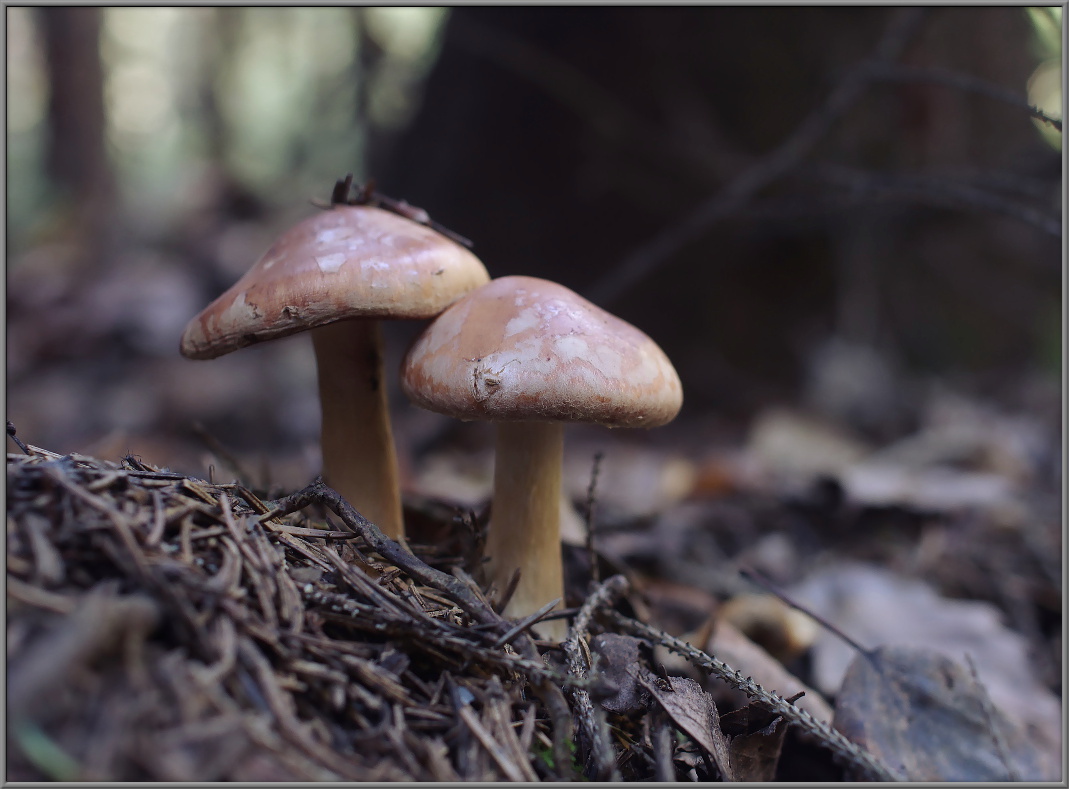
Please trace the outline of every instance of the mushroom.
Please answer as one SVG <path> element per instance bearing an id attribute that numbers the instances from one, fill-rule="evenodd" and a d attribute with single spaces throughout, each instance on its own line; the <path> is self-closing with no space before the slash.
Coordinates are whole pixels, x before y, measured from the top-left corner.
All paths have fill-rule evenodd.
<path id="1" fill-rule="evenodd" d="M 310 330 L 316 355 L 320 399 L 324 479 L 389 538 L 402 539 L 404 534 L 396 458 L 388 411 L 379 320 L 388 318 L 425 319 L 437 315 L 458 297 L 489 280 L 485 267 L 471 252 L 427 227 L 380 208 L 367 206 L 336 206 L 304 220 L 282 235 L 247 273 L 187 325 L 181 341 L 181 354 L 192 359 L 211 359 L 255 343 Z"/>
<path id="2" fill-rule="evenodd" d="M 504 611 L 515 618 L 530 615 L 563 594 L 559 524 L 564 422 L 590 422 L 612 427 L 655 427 L 673 420 L 682 405 L 682 387 L 677 374 L 663 351 L 644 333 L 556 283 L 523 275 L 498 278 L 461 298 L 429 324 L 408 351 L 402 363 L 402 390 L 418 406 L 464 420 L 488 420 L 497 423 L 492 517 L 486 547 L 490 580 L 503 590 L 518 567 L 522 575 Z M 565 625 L 557 619 L 535 627 L 542 636 L 563 638 Z"/>

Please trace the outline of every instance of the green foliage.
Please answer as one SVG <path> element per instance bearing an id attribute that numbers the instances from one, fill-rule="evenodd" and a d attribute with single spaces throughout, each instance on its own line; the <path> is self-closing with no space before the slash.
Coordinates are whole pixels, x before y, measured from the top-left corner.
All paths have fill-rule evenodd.
<path id="1" fill-rule="evenodd" d="M 556 771 L 553 751 L 551 747 L 536 739 L 532 745 L 532 751 L 534 756 L 543 763 L 546 768 L 551 771 Z M 570 741 L 568 745 L 571 756 L 571 779 L 578 781 L 590 781 L 583 773 L 577 755 L 577 747 L 574 741 Z"/>
<path id="2" fill-rule="evenodd" d="M 1032 26 L 1034 35 L 1033 50 L 1037 57 L 1042 61 L 1061 57 L 1062 41 L 1062 11 L 1061 6 L 1055 7 L 1029 7 L 1024 10 Z"/>
<path id="3" fill-rule="evenodd" d="M 1062 7 L 1030 7 L 1025 9 L 1033 31 L 1031 48 L 1039 63 L 1029 80 L 1028 89 L 1029 102 L 1039 107 L 1052 116 L 1060 117 L 1062 113 L 1061 69 L 1062 41 Z M 1054 149 L 1061 150 L 1062 132 L 1037 119 L 1033 121 L 1045 141 Z"/>
<path id="4" fill-rule="evenodd" d="M 362 178 L 368 140 L 403 127 L 418 107 L 422 81 L 435 63 L 448 10 L 437 8 L 262 7 L 258 8 L 110 7 L 102 9 L 100 48 L 108 156 L 128 211 L 156 226 L 183 209 L 204 175 L 225 174 L 270 203 L 288 207 L 322 193 L 345 168 Z M 8 94 L 9 232 L 17 247 L 55 211 L 52 185 L 44 166 L 44 142 L 48 137 L 48 67 L 39 18 L 23 9 L 15 9 L 11 21 Z"/>
<path id="5" fill-rule="evenodd" d="M 28 723 L 18 723 L 13 728 L 13 739 L 26 758 L 52 780 L 63 782 L 73 782 L 79 780 L 81 772 L 80 765 L 37 725 Z"/>

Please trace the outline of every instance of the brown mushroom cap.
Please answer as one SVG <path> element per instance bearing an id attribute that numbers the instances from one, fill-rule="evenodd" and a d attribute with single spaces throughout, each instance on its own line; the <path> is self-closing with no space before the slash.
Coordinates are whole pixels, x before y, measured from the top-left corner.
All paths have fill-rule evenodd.
<path id="1" fill-rule="evenodd" d="M 558 284 L 524 275 L 498 278 L 464 296 L 432 322 L 407 353 L 402 366 L 402 390 L 416 405 L 465 420 L 594 422 L 613 427 L 655 427 L 674 419 L 682 405 L 682 387 L 677 374 L 664 352 L 644 333 Z"/>
<path id="2" fill-rule="evenodd" d="M 437 314 L 458 297 L 490 279 L 485 268 L 471 252 L 429 228 L 383 209 L 366 206 L 337 206 L 310 217 L 286 232 L 244 276 L 189 323 L 181 340 L 181 353 L 191 359 L 211 359 L 251 344 L 292 334 L 339 320 L 358 318 L 429 318 Z"/>

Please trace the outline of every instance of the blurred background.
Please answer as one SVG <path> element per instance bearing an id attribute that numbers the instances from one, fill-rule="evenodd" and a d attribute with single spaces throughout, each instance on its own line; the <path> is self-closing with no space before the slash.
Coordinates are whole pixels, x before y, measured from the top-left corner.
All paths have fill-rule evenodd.
<path id="1" fill-rule="evenodd" d="M 1061 365 L 1061 132 L 1028 107 L 1061 119 L 1061 8 L 481 8 L 9 8 L 7 22 L 7 414 L 25 441 L 58 452 L 78 451 L 113 460 L 127 453 L 188 474 L 230 476 L 229 463 L 277 486 L 301 486 L 318 468 L 318 409 L 310 341 L 302 336 L 256 346 L 207 363 L 181 359 L 177 342 L 186 322 L 239 277 L 283 230 L 308 215 L 346 171 L 429 211 L 433 218 L 470 239 L 493 276 L 522 273 L 558 280 L 641 328 L 664 346 L 683 378 L 687 402 L 677 424 L 645 435 L 577 431 L 573 446 L 617 440 L 660 443 L 691 459 L 747 441 L 773 408 L 801 410 L 876 446 L 908 435 L 951 396 L 995 411 L 1027 414 L 1048 431 L 1059 426 Z M 454 427 L 405 403 L 393 381 L 395 420 L 409 476 L 427 451 L 450 440 L 478 450 L 490 436 L 479 426 Z M 395 324 L 386 328 L 392 369 L 419 326 Z"/>
<path id="2" fill-rule="evenodd" d="M 198 478 L 241 481 L 270 498 L 304 486 L 319 472 L 319 411 L 311 341 L 300 334 L 208 361 L 186 361 L 177 350 L 184 325 L 244 273 L 282 232 L 311 214 L 346 172 L 418 207 L 468 239 L 493 276 L 521 273 L 557 280 L 647 332 L 666 350 L 683 379 L 686 402 L 676 422 L 649 432 L 569 426 L 565 438 L 564 557 L 572 606 L 589 578 L 584 538 L 593 531 L 604 574 L 626 570 L 659 624 L 783 690 L 750 651 L 732 653 L 725 624 L 734 622 L 773 653 L 820 694 L 838 694 L 850 651 L 829 634 L 791 632 L 747 613 L 745 567 L 761 573 L 865 644 L 914 644 L 974 656 L 991 697 L 1060 766 L 1062 665 L 1062 9 L 1031 7 L 466 7 L 455 8 L 7 7 L 6 413 L 23 441 L 59 453 L 79 452 L 114 461 L 128 455 Z M 490 493 L 493 433 L 485 424 L 458 424 L 407 404 L 392 374 L 389 383 L 412 541 L 469 557 L 474 535 L 457 510 L 482 508 Z M 419 322 L 387 323 L 387 369 L 395 372 Z M 788 779 L 824 779 L 802 760 Z M 597 468 L 596 508 L 585 506 Z M 776 653 L 782 631 L 793 653 Z"/>

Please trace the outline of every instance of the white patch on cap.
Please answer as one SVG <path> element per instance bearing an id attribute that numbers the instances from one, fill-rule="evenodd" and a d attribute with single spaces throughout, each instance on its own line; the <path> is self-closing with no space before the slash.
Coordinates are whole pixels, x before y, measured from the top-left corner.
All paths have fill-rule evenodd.
<path id="1" fill-rule="evenodd" d="M 635 384 L 651 384 L 659 378 L 665 377 L 666 373 L 660 355 L 654 352 L 651 346 L 645 346 L 639 349 L 639 358 L 636 363 L 631 365 L 628 372 L 628 380 Z"/>
<path id="2" fill-rule="evenodd" d="M 237 326 L 246 326 L 260 317 L 259 313 L 255 305 L 246 304 L 246 291 L 242 291 L 235 296 L 230 305 L 218 318 L 218 324 L 226 328 Z"/>
<path id="3" fill-rule="evenodd" d="M 590 354 L 589 344 L 584 338 L 572 335 L 567 335 L 555 339 L 555 349 L 558 355 L 565 361 L 571 361 L 577 358 L 586 360 Z"/>
<path id="4" fill-rule="evenodd" d="M 573 320 L 580 321 L 585 318 L 584 311 L 571 309 L 569 307 L 558 300 L 549 300 L 539 305 L 539 308 L 544 316 L 554 317 L 562 313 L 569 315 Z"/>
<path id="5" fill-rule="evenodd" d="M 336 273 L 348 258 L 346 254 L 342 253 L 336 253 L 329 255 L 315 257 L 316 262 L 320 269 L 324 273 Z"/>
<path id="6" fill-rule="evenodd" d="M 603 344 L 595 348 L 593 356 L 597 368 L 607 377 L 618 379 L 622 377 L 623 373 L 623 356 L 616 350 Z"/>
<path id="7" fill-rule="evenodd" d="M 336 227 L 329 227 L 321 229 L 317 234 L 315 243 L 321 245 L 325 245 L 333 243 L 340 239 L 347 237 L 351 232 L 348 228 L 341 226 Z"/>
<path id="8" fill-rule="evenodd" d="M 538 314 L 533 310 L 528 309 L 523 311 L 522 313 L 508 321 L 505 328 L 504 337 L 507 338 L 537 326 L 539 322 Z"/>

